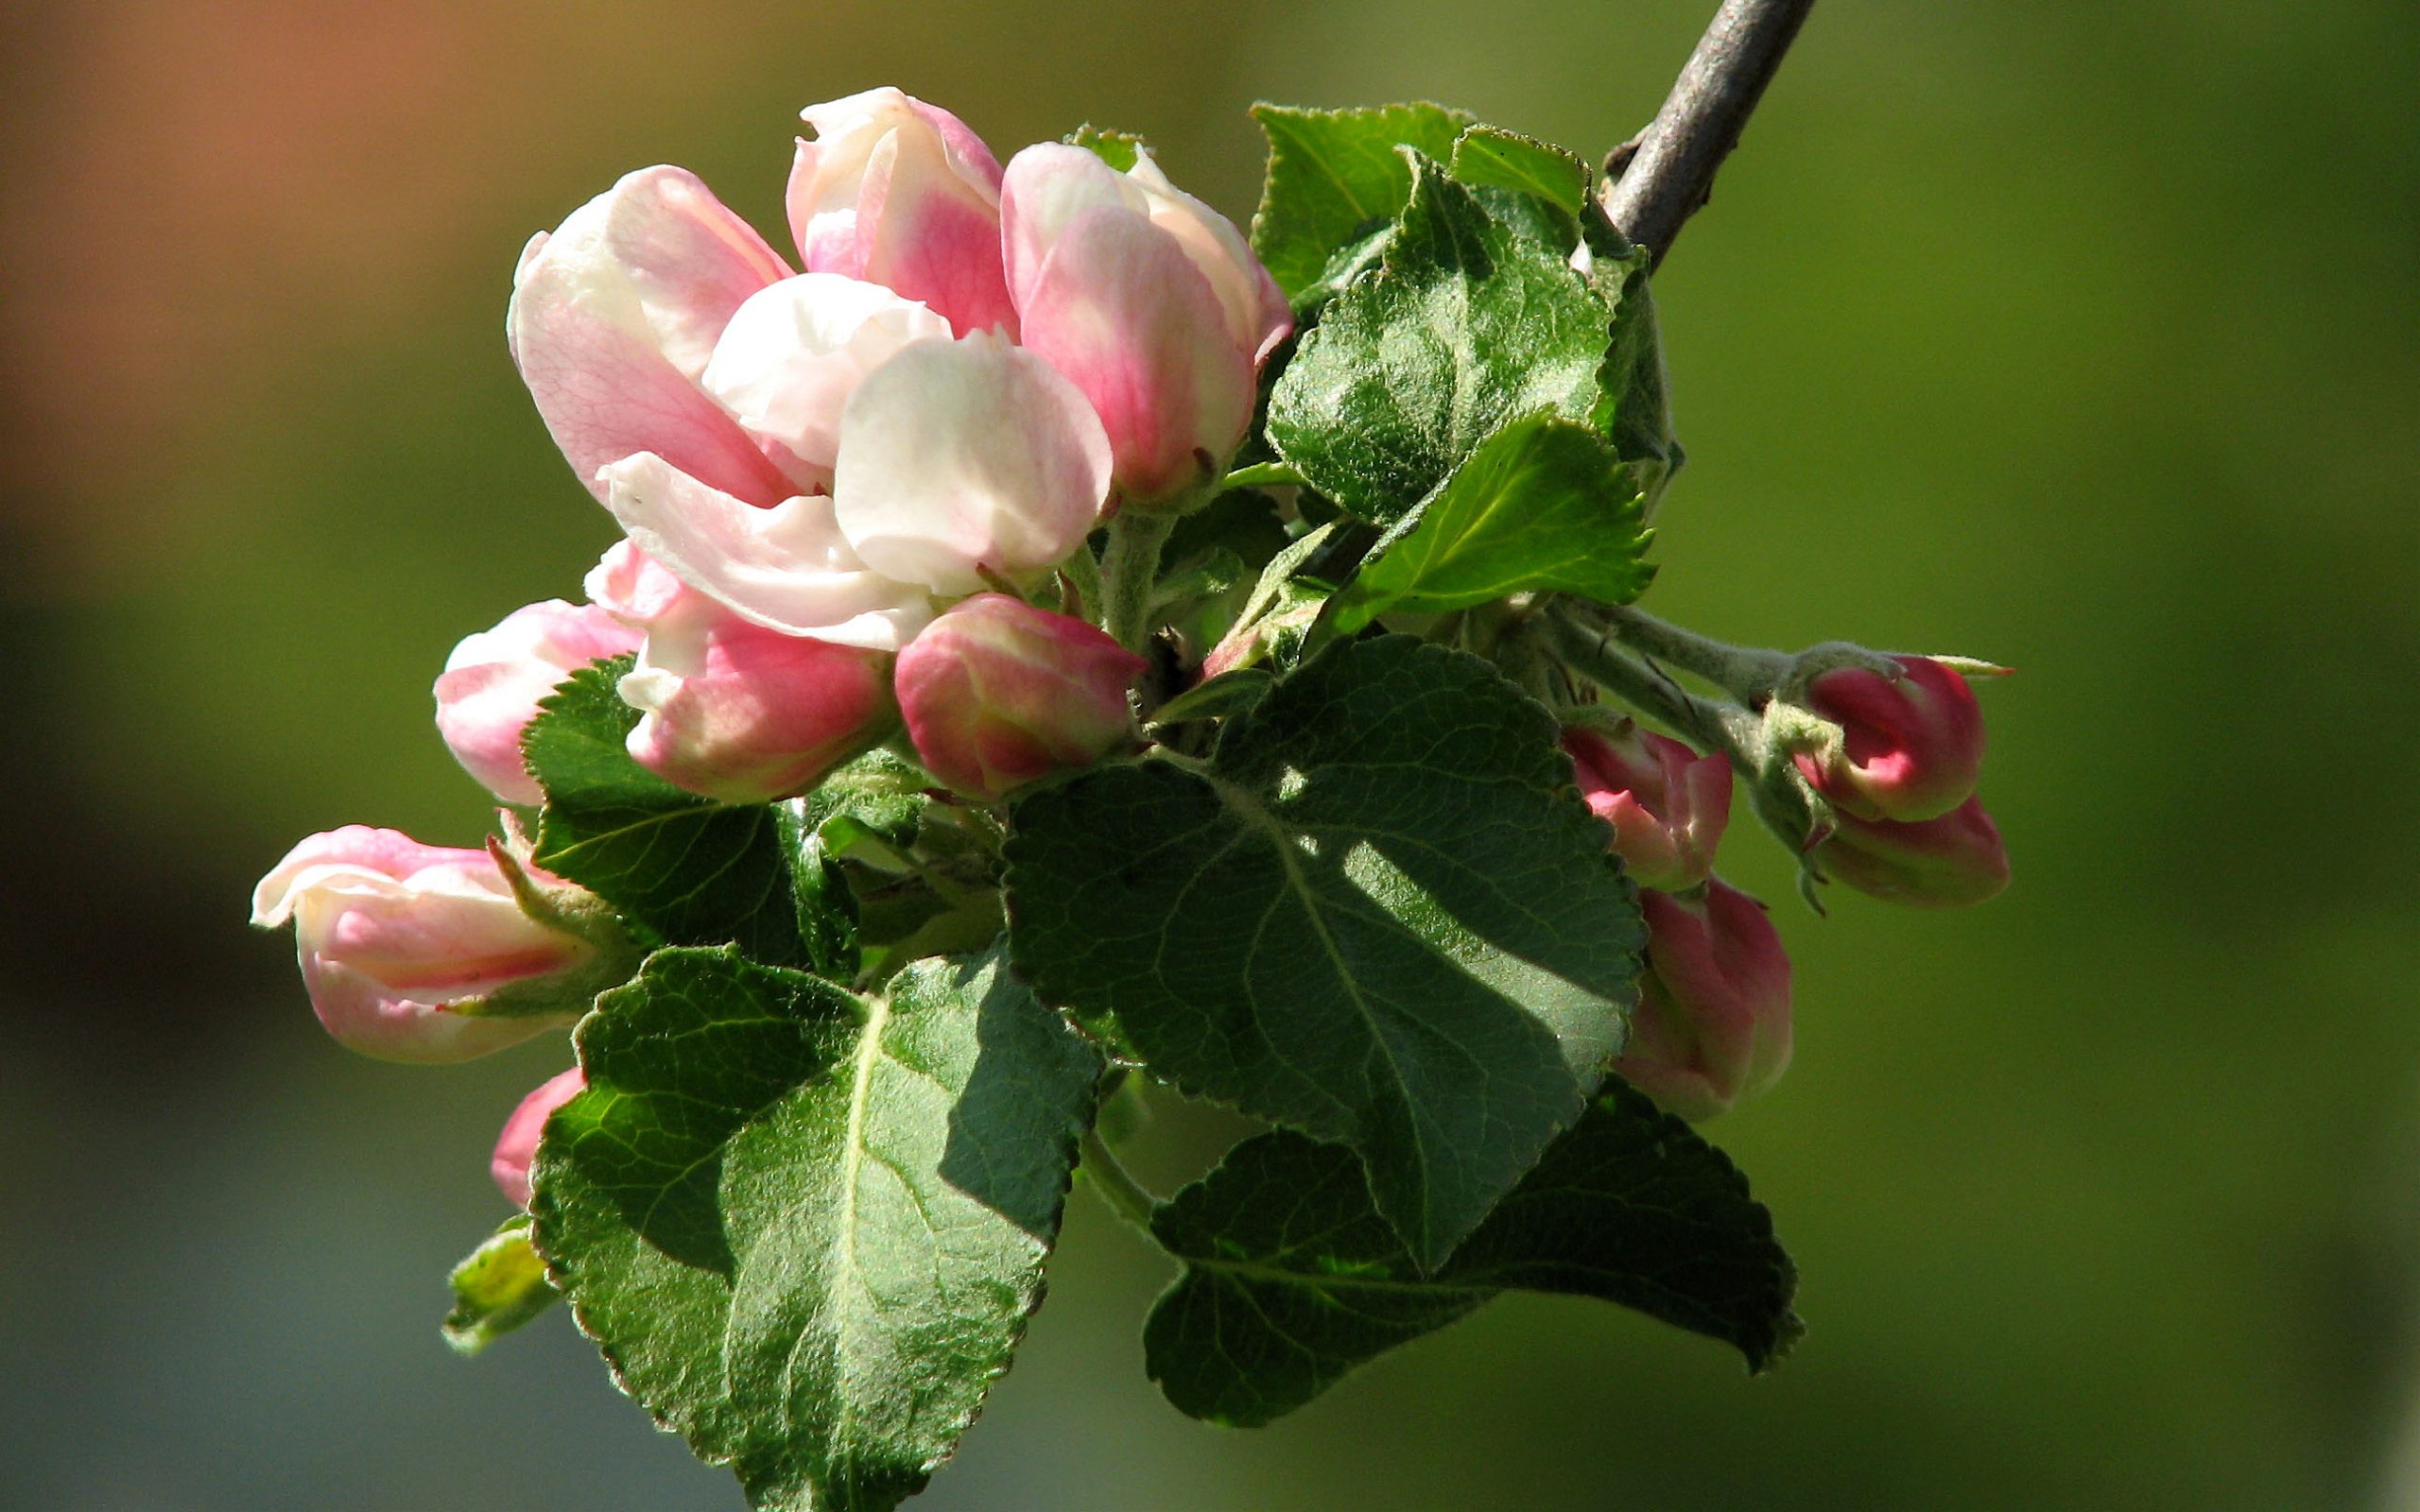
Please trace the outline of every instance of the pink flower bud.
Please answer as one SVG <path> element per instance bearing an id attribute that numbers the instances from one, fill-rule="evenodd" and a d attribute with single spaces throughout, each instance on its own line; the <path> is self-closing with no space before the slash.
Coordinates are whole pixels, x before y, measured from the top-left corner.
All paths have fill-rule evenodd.
<path id="1" fill-rule="evenodd" d="M 1768 1090 L 1786 1070 L 1791 1052 L 1790 964 L 1776 931 L 1760 903 L 1718 879 L 1711 879 L 1702 897 L 1648 890 L 1639 895 L 1649 939 L 1639 1004 L 1624 1053 L 1614 1069 L 1668 1110 L 1694 1122 L 1720 1114 L 1740 1098 Z"/>
<path id="2" fill-rule="evenodd" d="M 1833 878 L 1887 902 L 1921 906 L 1961 906 L 1984 902 L 2006 888 L 2011 874 L 2002 837 L 1978 798 L 1971 798 L 1946 815 L 1916 822 L 1863 819 L 1844 813 L 1838 816 L 1838 828 L 1816 851 L 1820 864 Z"/>
<path id="3" fill-rule="evenodd" d="M 1973 795 L 1984 748 L 1984 722 L 1971 688 L 1958 672 L 1926 657 L 1897 656 L 1905 674 L 1895 680 L 1863 668 L 1841 668 L 1821 675 L 1808 687 L 1805 701 L 1814 712 L 1842 728 L 1843 747 L 1825 761 L 1804 751 L 1794 758 L 1809 782 L 1842 813 L 1863 819 L 1927 820 L 1948 813 Z"/>
<path id="4" fill-rule="evenodd" d="M 1000 252 L 1000 164 L 986 146 L 955 116 L 890 87 L 807 107 L 801 115 L 816 133 L 815 141 L 800 140 L 786 196 L 789 220 L 805 269 L 878 283 L 940 313 L 959 335 L 995 328 L 1014 336 L 1017 323 L 1005 284 Z"/>
<path id="5" fill-rule="evenodd" d="M 643 766 L 683 789 L 733 803 L 763 801 L 804 791 L 834 766 L 863 750 L 895 726 L 886 653 L 769 629 L 743 619 L 713 599 L 689 588 L 627 541 L 610 550 L 587 578 L 590 596 L 647 633 L 638 662 L 617 686 L 623 700 L 645 714 L 627 741 L 631 756 Z"/>
<path id="6" fill-rule="evenodd" d="M 520 741 L 541 702 L 573 673 L 596 661 L 636 651 L 642 638 L 601 608 L 549 600 L 517 610 L 493 628 L 465 638 L 455 647 L 434 687 L 439 732 L 460 764 L 497 798 L 511 804 L 535 805 L 544 796 L 523 763 Z"/>
<path id="7" fill-rule="evenodd" d="M 492 1157 L 491 1174 L 504 1195 L 517 1207 L 527 1209 L 530 1201 L 530 1167 L 546 1122 L 554 1110 L 584 1090 L 584 1076 L 577 1066 L 556 1075 L 533 1090 L 518 1104 L 504 1125 Z"/>
<path id="8" fill-rule="evenodd" d="M 1089 765 L 1133 738 L 1127 691 L 1148 663 L 1086 622 L 1034 608 L 1005 593 L 986 593 L 968 598 L 942 614 L 899 655 L 895 678 L 899 704 L 919 754 L 933 776 L 962 794 L 989 800 L 1054 771 Z"/>
<path id="9" fill-rule="evenodd" d="M 726 327 L 746 300 L 790 271 L 752 230 L 683 169 L 658 166 L 631 174 L 524 249 L 508 317 L 508 335 L 516 363 L 550 432 L 582 482 L 604 498 L 598 470 L 637 453 L 653 453 L 703 485 L 756 505 L 771 505 L 800 491 L 759 442 L 698 383 Z"/>
<path id="10" fill-rule="evenodd" d="M 1193 490 L 1232 455 L 1252 420 L 1258 366 L 1293 326 L 1288 302 L 1231 222 L 1172 185 L 1146 152 L 1122 175 L 1082 147 L 1045 143 L 1020 151 L 1009 165 L 1001 191 L 1009 284 L 1022 322 L 1022 339 L 1074 382 L 1101 418 L 1115 458 L 1117 487 L 1128 501 L 1147 503 Z"/>
<path id="11" fill-rule="evenodd" d="M 545 1012 L 542 999 L 558 979 L 573 977 L 598 956 L 592 943 L 528 917 L 497 862 L 487 851 L 428 847 L 394 831 L 354 826 L 313 836 L 300 843 L 262 879 L 253 895 L 252 923 L 270 928 L 294 919 L 302 975 L 320 1019 L 337 1041 L 367 1055 L 402 1061 L 444 1062 L 473 1058 L 571 1022 L 594 993 L 567 989 L 561 1008 Z M 469 1012 L 500 996 L 515 1005 L 511 1013 L 489 1015 Z M 549 888 L 569 888 L 559 880 L 531 869 L 530 880 Z"/>
<path id="12" fill-rule="evenodd" d="M 1577 780 L 1592 812 L 1614 825 L 1613 847 L 1641 887 L 1675 891 L 1707 881 L 1729 814 L 1733 777 L 1727 760 L 1720 754 L 1702 757 L 1679 741 L 1647 731 L 1627 720 L 1610 734 L 1577 726 L 1564 729 L 1562 745 L 1574 760 Z"/>

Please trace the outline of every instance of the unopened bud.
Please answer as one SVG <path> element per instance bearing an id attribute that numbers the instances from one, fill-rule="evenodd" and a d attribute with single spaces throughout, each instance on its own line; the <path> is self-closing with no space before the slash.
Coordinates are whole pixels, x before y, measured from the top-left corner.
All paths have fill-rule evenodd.
<path id="1" fill-rule="evenodd" d="M 1805 705 L 1841 729 L 1841 741 L 1831 749 L 1796 754 L 1796 763 L 1811 783 L 1843 815 L 1872 820 L 1926 821 L 1948 813 L 1973 796 L 1983 753 L 1985 730 L 1980 709 L 1964 677 L 1939 662 L 1920 656 L 1893 657 L 1904 672 L 1896 679 L 1865 668 L 1842 667 L 1816 676 L 1802 695 Z"/>
<path id="2" fill-rule="evenodd" d="M 1729 814 L 1733 779 L 1728 760 L 1720 753 L 1702 757 L 1679 741 L 1641 730 L 1634 721 L 1624 720 L 1605 732 L 1577 725 L 1564 729 L 1561 743 L 1574 760 L 1577 782 L 1592 812 L 1614 826 L 1613 847 L 1639 886 L 1672 891 L 1694 886 L 1707 880 Z"/>
<path id="3" fill-rule="evenodd" d="M 499 1189 L 516 1207 L 527 1208 L 530 1200 L 530 1167 L 545 1124 L 554 1110 L 585 1089 L 582 1072 L 575 1066 L 542 1084 L 522 1100 L 505 1123 L 492 1157 L 491 1174 Z"/>
<path id="4" fill-rule="evenodd" d="M 458 1061 L 483 1055 L 572 1022 L 622 962 L 598 941 L 531 917 L 503 868 L 489 851 L 424 846 L 397 832 L 355 826 L 310 837 L 294 848 L 256 886 L 251 921 L 262 928 L 295 921 L 300 964 L 315 1008 L 331 1035 L 350 1048 L 380 1058 L 424 1062 Z M 563 881 L 524 868 L 527 881 L 559 896 L 578 894 Z"/>
<path id="5" fill-rule="evenodd" d="M 1773 1085 L 1787 1067 L 1791 1051 L 1790 964 L 1774 926 L 1757 901 L 1714 878 L 1700 895 L 1642 891 L 1639 899 L 1649 936 L 1639 1000 L 1626 1048 L 1614 1069 L 1668 1111 L 1694 1122 L 1710 1118 Z"/>
<path id="6" fill-rule="evenodd" d="M 919 755 L 934 777 L 964 795 L 989 800 L 1053 771 L 1087 766 L 1133 739 L 1128 691 L 1148 663 L 1086 622 L 1032 607 L 1006 593 L 984 593 L 966 599 L 943 613 L 899 655 L 894 680 L 899 705 Z"/>
<path id="7" fill-rule="evenodd" d="M 1971 798 L 1946 815 L 1916 822 L 1863 819 L 1844 813 L 1839 816 L 1839 827 L 1814 853 L 1823 869 L 1846 885 L 1888 902 L 1922 906 L 1959 906 L 1981 902 L 2002 891 L 2010 878 L 2009 861 L 1998 831 L 1979 799 Z"/>

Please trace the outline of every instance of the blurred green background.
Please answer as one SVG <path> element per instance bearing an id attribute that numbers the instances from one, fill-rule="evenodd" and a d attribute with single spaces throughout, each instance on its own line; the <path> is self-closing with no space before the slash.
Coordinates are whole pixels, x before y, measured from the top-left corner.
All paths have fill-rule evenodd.
<path id="1" fill-rule="evenodd" d="M 1974 6 L 1828 0 L 1658 284 L 1689 466 L 1659 518 L 1657 610 L 1725 637 L 1790 646 L 1828 636 L 1999 659 L 1986 792 L 2015 855 L 2015 887 L 1978 911 L 1915 916 L 1850 896 L 1826 922 L 1784 905 L 1798 977 L 1799 1059 L 1776 1093 L 1710 1127 L 1754 1177 L 1803 1266 L 1806 1343 L 1768 1380 L 1704 1342 L 1587 1303 L 1513 1298 L 1376 1365 L 1274 1429 L 1232 1434 L 1182 1419 L 1142 1378 L 1136 1331 L 1161 1265 L 1081 1194 L 1028 1349 L 925 1505 L 940 1508 L 2254 1508 L 2420 1505 L 2420 833 L 2411 753 L 2420 730 L 2420 27 L 2408 0 Z M 520 244 L 633 165 L 682 163 L 772 232 L 798 105 L 889 81 L 952 107 L 1006 152 L 1089 119 L 1148 133 L 1175 178 L 1242 218 L 1259 173 L 1252 98 L 1339 105 L 1429 95 L 1596 154 L 1651 115 L 1712 3 L 1176 0 L 1163 5 L 312 4 L 110 1 L 7 14 L 0 591 L 11 696 L 0 955 L 0 1505 L 49 1508 L 731 1508 L 737 1495 L 624 1401 L 560 1314 L 466 1364 L 438 1341 L 444 1269 L 505 1211 L 483 1172 L 493 1131 L 519 1093 L 565 1062 L 560 1040 L 441 1072 L 353 1058 L 316 1028 L 284 937 L 242 928 L 250 883 L 301 834 L 360 820 L 462 844 L 486 816 L 429 728 L 427 685 L 453 641 L 528 599 L 568 593 L 612 532 L 551 448 L 504 354 L 500 318 Z M 1782 857 L 1742 827 L 1725 870 L 1786 901 Z"/>

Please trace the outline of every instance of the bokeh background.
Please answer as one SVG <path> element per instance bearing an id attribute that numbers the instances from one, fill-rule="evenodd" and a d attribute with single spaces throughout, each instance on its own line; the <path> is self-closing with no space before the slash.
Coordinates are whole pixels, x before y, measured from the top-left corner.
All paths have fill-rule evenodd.
<path id="1" fill-rule="evenodd" d="M 1973 6 L 1833 0 L 1816 17 L 1659 286 L 1689 466 L 1660 518 L 1658 610 L 1726 637 L 1786 645 L 1831 636 L 2000 659 L 1986 792 L 2015 853 L 2015 887 L 1978 911 L 1917 916 L 1850 897 L 1824 922 L 1789 905 L 1779 852 L 1741 829 L 1725 868 L 1778 900 L 1798 966 L 1799 1061 L 1778 1091 L 1711 1129 L 1754 1177 L 1802 1264 L 1808 1339 L 1777 1375 L 1751 1382 L 1720 1348 L 1593 1304 L 1514 1298 L 1371 1367 L 1293 1419 L 1250 1435 L 1188 1422 L 1143 1380 L 1136 1330 L 1162 1266 L 1080 1194 L 1046 1309 L 985 1419 L 923 1505 L 954 1508 L 2249 1508 L 2420 1506 L 2420 825 L 2413 798 L 2420 711 L 2420 28 L 2407 0 Z M 427 685 L 453 641 L 531 598 L 571 593 L 611 528 L 554 453 L 505 358 L 500 318 L 520 244 L 633 165 L 682 163 L 773 232 L 797 106 L 890 81 L 953 107 L 1006 152 L 1089 119 L 1147 133 L 1176 178 L 1242 218 L 1259 172 L 1253 98 L 1337 105 L 1430 95 L 1596 154 L 1649 117 L 1711 8 L 1709 0 L 1169 0 L 1149 7 L 1002 0 L 342 5 L 98 0 L 8 8 L 0 22 L 7 193 L 0 197 L 0 612 L 9 709 L 0 839 L 0 1504 L 30 1508 L 735 1508 L 736 1493 L 618 1396 L 561 1314 L 464 1363 L 437 1339 L 445 1268 L 504 1212 L 483 1172 L 493 1130 L 521 1091 L 565 1063 L 560 1041 L 444 1072 L 367 1062 L 324 1040 L 293 974 L 289 941 L 242 927 L 249 884 L 300 834 L 357 820 L 467 843 L 485 814 L 428 727 Z"/>

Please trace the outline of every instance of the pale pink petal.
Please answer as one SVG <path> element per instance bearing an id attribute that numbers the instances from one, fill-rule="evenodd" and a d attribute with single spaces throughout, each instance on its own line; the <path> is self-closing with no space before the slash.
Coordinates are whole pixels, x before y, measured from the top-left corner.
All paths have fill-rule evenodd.
<path id="1" fill-rule="evenodd" d="M 547 1120 L 555 1110 L 585 1089 L 582 1072 L 576 1067 L 560 1074 L 537 1087 L 519 1103 L 504 1125 L 492 1156 L 492 1175 L 501 1192 L 517 1207 L 527 1208 L 530 1198 L 530 1167 Z"/>
<path id="2" fill-rule="evenodd" d="M 770 284 L 744 301 L 727 325 L 700 383 L 740 424 L 788 464 L 786 471 L 803 490 L 828 490 L 842 407 L 861 378 L 909 341 L 950 335 L 949 321 L 882 285 L 828 273 L 807 273 Z"/>
<path id="3" fill-rule="evenodd" d="M 1073 382 L 1097 410 L 1115 455 L 1117 486 L 1130 498 L 1158 498 L 1194 486 L 1235 449 L 1250 422 L 1256 392 L 1252 354 L 1226 338 L 1224 317 L 1207 282 L 1179 243 L 1134 212 L 1104 207 L 1081 213 L 1063 229 L 1023 307 L 1025 343 Z"/>
<path id="4" fill-rule="evenodd" d="M 835 500 L 825 496 L 797 496 L 767 508 L 757 508 L 676 471 L 661 457 L 641 454 L 609 468 L 607 505 L 638 548 L 689 584 L 753 623 L 788 633 L 876 650 L 894 650 L 928 620 L 932 610 L 926 593 L 870 569 L 858 557 L 834 520 Z"/>
<path id="5" fill-rule="evenodd" d="M 1106 499 L 1111 465 L 1108 440 L 1085 398 L 1039 355 L 979 334 L 958 342 L 927 341 L 910 345 L 862 382 L 844 413 L 834 498 L 836 519 L 858 557 L 877 572 L 947 594 L 970 593 L 987 585 L 983 572 L 1012 576 L 1058 563 L 1084 541 Z"/>
<path id="6" fill-rule="evenodd" d="M 752 502 L 772 502 L 789 492 L 787 483 L 742 429 L 695 385 L 730 317 L 748 297 L 789 271 L 746 223 L 719 205 L 694 175 L 662 166 L 628 176 L 525 251 L 508 318 L 509 342 L 543 418 L 579 476 L 595 490 L 597 469 L 639 451 L 653 451 L 711 484 Z"/>

